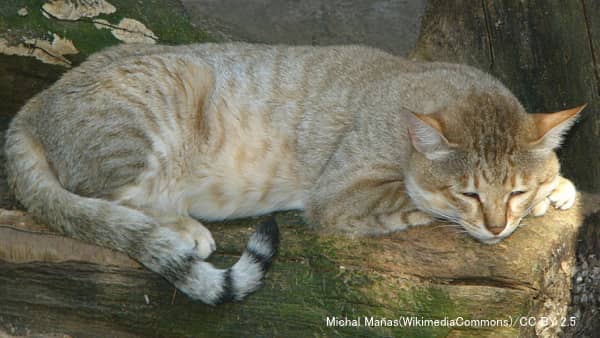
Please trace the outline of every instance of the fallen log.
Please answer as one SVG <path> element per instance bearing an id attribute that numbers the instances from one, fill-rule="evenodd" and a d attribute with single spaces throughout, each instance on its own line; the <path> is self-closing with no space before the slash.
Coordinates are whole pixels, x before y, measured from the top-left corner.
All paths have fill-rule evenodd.
<path id="1" fill-rule="evenodd" d="M 147 335 L 170 336 L 296 336 L 309 332 L 327 336 L 340 334 L 387 336 L 391 335 L 432 336 L 552 336 L 564 325 L 571 325 L 567 315 L 578 228 L 582 221 L 582 202 L 567 211 L 550 211 L 545 217 L 525 219 L 525 225 L 507 240 L 492 246 L 481 244 L 464 234 L 440 225 L 419 227 L 384 237 L 353 240 L 332 236 L 321 236 L 304 224 L 296 212 L 281 213 L 276 216 L 282 228 L 281 251 L 266 278 L 263 288 L 242 302 L 213 307 L 191 301 L 159 276 L 147 271 L 123 254 L 56 235 L 19 210 L 0 210 L 0 327 L 11 334 L 40 333 L 58 333 L 76 336 L 124 336 Z M 220 247 L 210 260 L 219 266 L 227 266 L 235 261 L 259 218 L 208 225 Z M 423 320 L 459 320 L 452 326 L 435 326 Z M 414 327 L 401 327 L 392 320 L 412 320 Z"/>

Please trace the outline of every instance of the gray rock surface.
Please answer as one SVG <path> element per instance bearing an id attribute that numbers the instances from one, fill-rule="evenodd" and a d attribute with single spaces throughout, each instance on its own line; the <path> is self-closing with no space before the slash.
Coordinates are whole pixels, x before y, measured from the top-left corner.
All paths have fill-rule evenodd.
<path id="1" fill-rule="evenodd" d="M 266 43 L 301 44 L 325 45 L 358 43 L 380 48 L 398 55 L 406 55 L 415 45 L 419 33 L 420 21 L 425 9 L 426 0 L 369 0 L 359 1 L 337 0 L 328 1 L 314 0 L 181 0 L 189 15 L 191 22 L 221 40 L 226 40 Z"/>

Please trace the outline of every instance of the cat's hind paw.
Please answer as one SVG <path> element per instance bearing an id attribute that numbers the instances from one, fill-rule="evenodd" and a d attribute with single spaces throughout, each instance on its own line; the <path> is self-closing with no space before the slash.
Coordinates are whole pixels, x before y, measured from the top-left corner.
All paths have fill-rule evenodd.
<path id="1" fill-rule="evenodd" d="M 576 191 L 575 187 L 571 181 L 563 177 L 559 177 L 559 182 L 557 186 L 547 198 L 556 209 L 565 210 L 570 208 L 574 205 L 576 198 Z"/>
<path id="2" fill-rule="evenodd" d="M 207 259 L 216 249 L 216 244 L 210 232 L 205 226 L 193 219 L 185 217 L 181 217 L 177 223 L 172 226 L 180 235 L 184 243 L 190 243 L 200 259 Z"/>
<path id="3" fill-rule="evenodd" d="M 195 249 L 201 259 L 205 259 L 209 257 L 216 249 L 216 243 L 213 238 L 212 235 L 208 229 L 204 228 L 204 226 L 199 226 L 203 229 L 198 229 L 193 236 L 195 245 Z"/>

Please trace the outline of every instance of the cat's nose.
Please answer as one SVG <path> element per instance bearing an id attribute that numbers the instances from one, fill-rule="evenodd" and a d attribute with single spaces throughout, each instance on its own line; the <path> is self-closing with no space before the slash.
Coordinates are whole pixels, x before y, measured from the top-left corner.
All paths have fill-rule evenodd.
<path id="1" fill-rule="evenodd" d="M 505 228 L 505 226 L 487 226 L 488 231 L 489 231 L 494 235 L 499 235 Z"/>

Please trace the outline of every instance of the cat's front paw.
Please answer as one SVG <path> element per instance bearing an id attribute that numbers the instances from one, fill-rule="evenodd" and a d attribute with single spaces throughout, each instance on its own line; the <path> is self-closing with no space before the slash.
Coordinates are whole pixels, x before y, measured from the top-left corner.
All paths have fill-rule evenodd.
<path id="1" fill-rule="evenodd" d="M 562 177 L 559 177 L 559 181 L 555 189 L 545 198 L 531 209 L 531 215 L 536 217 L 543 216 L 547 211 L 552 204 L 556 209 L 565 210 L 571 208 L 574 204 L 576 197 L 576 190 L 574 186 L 571 181 Z"/>
<path id="2" fill-rule="evenodd" d="M 545 214 L 549 208 L 550 204 L 550 200 L 548 198 L 544 198 L 544 199 L 533 207 L 531 211 L 531 215 L 535 217 L 539 217 L 545 215 Z"/>
<path id="3" fill-rule="evenodd" d="M 548 197 L 548 199 L 553 206 L 557 209 L 565 210 L 570 208 L 574 205 L 576 198 L 576 191 L 575 187 L 571 181 L 563 177 L 559 177 L 559 182 L 557 186 Z"/>
<path id="4" fill-rule="evenodd" d="M 404 211 L 399 211 L 391 214 L 383 215 L 379 217 L 380 222 L 390 231 L 400 231 L 405 229 L 410 226 L 417 226 L 431 224 L 434 220 L 434 218 L 428 214 L 420 210 L 415 209 L 415 210 Z"/>

